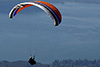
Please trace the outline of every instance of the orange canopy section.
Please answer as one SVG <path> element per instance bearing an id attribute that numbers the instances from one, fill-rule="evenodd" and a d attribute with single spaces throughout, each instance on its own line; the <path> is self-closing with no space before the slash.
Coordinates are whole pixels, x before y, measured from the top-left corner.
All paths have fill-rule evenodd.
<path id="1" fill-rule="evenodd" d="M 32 6 L 34 5 L 28 4 L 23 7 L 18 9 L 18 12 L 17 10 L 16 14 L 25 8 L 30 7 L 28 6 Z"/>
<path id="2" fill-rule="evenodd" d="M 48 6 L 49 7 L 59 16 L 60 20 L 62 19 L 61 16 L 60 12 L 59 11 L 56 7 L 49 3 L 42 1 L 36 1 L 34 2 L 42 3 Z"/>

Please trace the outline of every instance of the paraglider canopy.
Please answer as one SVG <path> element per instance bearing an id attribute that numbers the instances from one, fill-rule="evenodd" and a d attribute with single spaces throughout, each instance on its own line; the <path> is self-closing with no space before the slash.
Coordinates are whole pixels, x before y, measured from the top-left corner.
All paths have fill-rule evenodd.
<path id="1" fill-rule="evenodd" d="M 33 1 L 31 2 L 26 2 L 18 4 L 14 7 L 13 8 L 10 12 L 9 15 L 10 18 L 12 18 L 18 13 L 22 10 L 30 6 L 35 6 L 40 8 L 44 11 L 51 17 L 54 22 L 54 25 L 57 26 L 60 24 L 62 19 L 61 14 L 57 8 L 51 4 L 43 1 Z"/>

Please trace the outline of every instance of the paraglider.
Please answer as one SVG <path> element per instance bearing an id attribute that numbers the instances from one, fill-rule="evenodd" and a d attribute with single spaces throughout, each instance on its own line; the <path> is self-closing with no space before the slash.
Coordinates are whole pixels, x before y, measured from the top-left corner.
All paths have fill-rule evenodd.
<path id="1" fill-rule="evenodd" d="M 30 58 L 28 62 L 32 65 L 36 64 L 35 57 L 34 55 L 33 59 L 31 55 Z"/>
<path id="2" fill-rule="evenodd" d="M 51 17 L 54 22 L 54 25 L 57 26 L 60 24 L 62 19 L 61 14 L 57 8 L 51 4 L 43 1 L 33 1 L 31 2 L 26 2 L 18 4 L 14 7 L 13 8 L 10 12 L 9 15 L 10 18 L 12 18 L 18 13 L 22 10 L 30 6 L 35 6 L 40 8 L 44 11 Z"/>
<path id="3" fill-rule="evenodd" d="M 22 10 L 26 8 L 31 6 L 35 6 L 41 9 L 47 13 L 52 19 L 54 21 L 54 25 L 57 26 L 61 23 L 62 18 L 61 14 L 57 8 L 51 4 L 43 1 L 30 1 L 32 2 L 28 2 L 20 3 L 13 7 L 9 14 L 9 17 L 12 18 Z M 35 55 L 33 59 L 32 56 L 31 56 L 28 62 L 32 65 L 36 64 L 35 57 Z"/>

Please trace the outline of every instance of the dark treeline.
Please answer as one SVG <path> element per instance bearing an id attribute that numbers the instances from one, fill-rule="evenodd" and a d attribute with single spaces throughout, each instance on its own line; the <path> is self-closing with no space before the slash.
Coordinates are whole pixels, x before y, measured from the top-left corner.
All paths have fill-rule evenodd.
<path id="1" fill-rule="evenodd" d="M 56 60 L 51 64 L 52 66 L 50 67 L 100 67 L 100 60 L 86 60 L 88 59 L 80 60 L 81 59 L 77 60 L 73 60 L 69 59 L 71 60 L 64 60 L 62 61 Z"/>
<path id="2" fill-rule="evenodd" d="M 49 64 L 44 64 L 38 63 L 35 65 L 30 65 L 28 62 L 24 61 L 18 61 L 14 62 L 2 61 L 0 63 L 0 67 L 100 67 L 100 60 L 88 60 L 86 59 L 82 60 L 78 59 L 80 60 L 74 60 L 68 59 L 70 60 L 64 60 L 62 61 L 56 60 L 53 62 Z"/>

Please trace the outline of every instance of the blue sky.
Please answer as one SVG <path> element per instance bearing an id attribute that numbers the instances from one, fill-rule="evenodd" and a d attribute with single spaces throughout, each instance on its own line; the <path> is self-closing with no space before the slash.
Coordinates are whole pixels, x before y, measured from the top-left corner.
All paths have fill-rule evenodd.
<path id="1" fill-rule="evenodd" d="M 4 60 L 12 61 L 23 60 L 27 61 L 29 57 L 30 53 L 34 55 L 35 53 L 36 57 L 36 60 L 39 62 L 45 63 L 49 63 L 57 59 L 59 60 L 68 59 L 86 59 L 84 58 L 91 59 L 100 59 L 100 52 L 99 54 L 100 48 L 100 8 L 99 9 L 100 5 L 99 4 L 95 4 L 79 3 L 68 3 L 66 2 L 62 4 L 63 3 L 52 3 L 60 10 L 63 19 L 61 24 L 57 27 L 54 26 L 53 21 L 49 18 L 47 14 L 38 8 L 34 7 L 31 7 L 26 9 L 22 11 L 12 19 L 9 19 L 9 12 L 13 6 L 17 4 L 17 2 L 12 2 L 9 6 L 9 2 L 4 2 L 0 4 L 0 6 L 3 6 L 0 9 L 1 10 L 0 13 L 0 59 L 1 61 Z M 6 8 L 8 9 L 3 9 Z"/>

